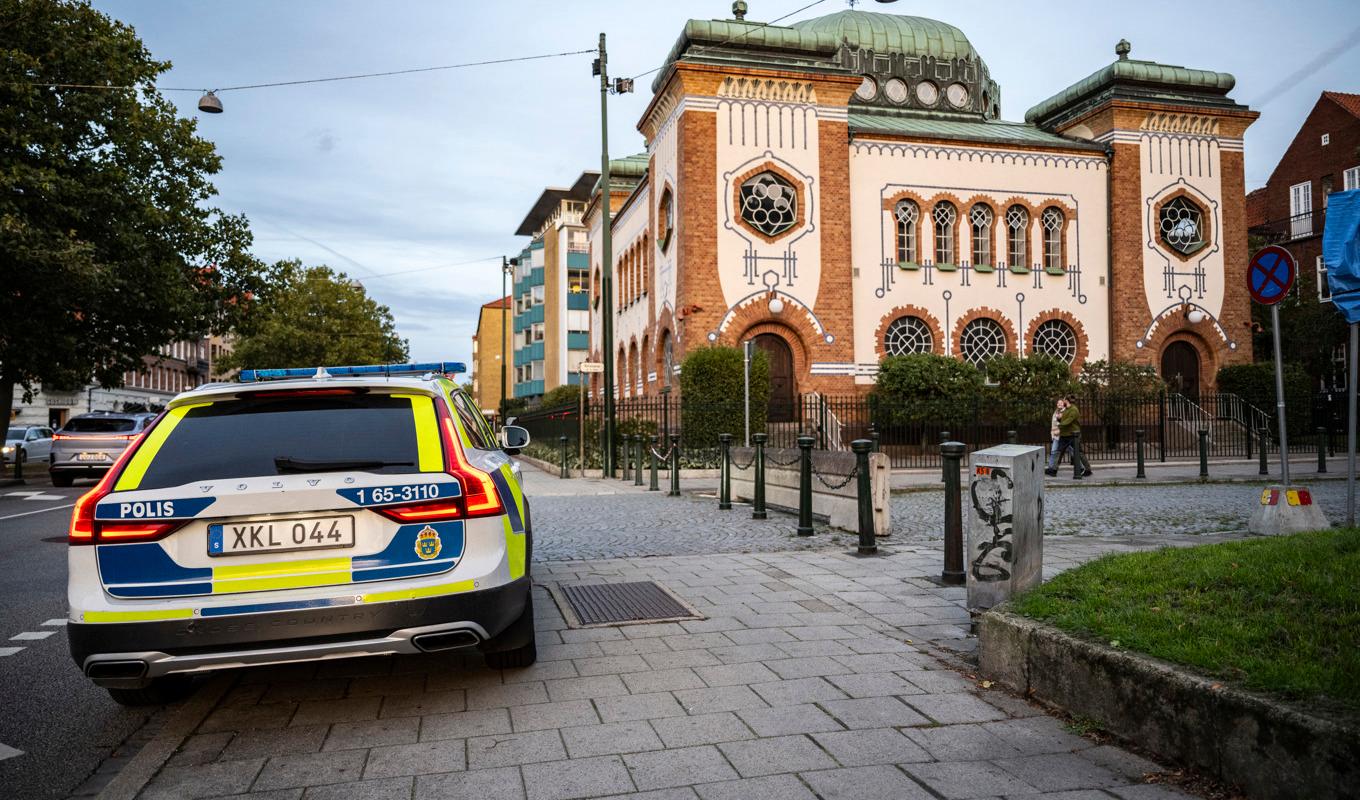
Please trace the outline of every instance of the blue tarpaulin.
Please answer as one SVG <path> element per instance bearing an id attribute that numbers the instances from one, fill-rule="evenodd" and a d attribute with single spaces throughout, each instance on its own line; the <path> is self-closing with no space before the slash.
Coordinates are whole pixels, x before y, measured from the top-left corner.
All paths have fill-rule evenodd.
<path id="1" fill-rule="evenodd" d="M 1329 194 L 1323 240 L 1323 261 L 1327 268 L 1328 282 L 1334 304 L 1350 324 L 1360 322 L 1360 189 Z"/>

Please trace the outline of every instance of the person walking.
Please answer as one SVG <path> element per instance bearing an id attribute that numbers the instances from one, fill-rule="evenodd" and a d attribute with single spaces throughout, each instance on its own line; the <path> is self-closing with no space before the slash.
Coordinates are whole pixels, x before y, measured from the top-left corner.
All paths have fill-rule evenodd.
<path id="1" fill-rule="evenodd" d="M 1060 438 L 1060 417 L 1066 406 L 1066 397 L 1060 397 L 1057 401 L 1051 419 L 1050 433 L 1051 443 L 1047 466 L 1045 473 L 1051 476 L 1056 475 L 1060 456 L 1059 444 Z"/>
<path id="2" fill-rule="evenodd" d="M 1092 471 L 1080 448 L 1080 436 L 1079 409 L 1076 404 L 1074 396 L 1069 395 L 1065 400 L 1064 406 L 1059 417 L 1059 438 L 1057 458 L 1051 468 L 1045 471 L 1047 475 L 1053 476 L 1057 475 L 1056 464 L 1066 450 L 1071 450 L 1071 458 L 1074 470 L 1073 479 L 1081 479 L 1091 475 Z"/>

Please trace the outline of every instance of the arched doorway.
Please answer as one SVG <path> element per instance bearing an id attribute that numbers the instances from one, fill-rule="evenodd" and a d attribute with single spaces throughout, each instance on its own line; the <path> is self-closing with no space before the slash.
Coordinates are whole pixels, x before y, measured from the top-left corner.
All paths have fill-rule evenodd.
<path id="1" fill-rule="evenodd" d="M 1161 362 L 1161 374 L 1171 389 L 1189 397 L 1198 397 L 1200 388 L 1200 360 L 1198 352 L 1193 345 L 1185 341 L 1174 341 L 1164 349 Z"/>
<path id="2" fill-rule="evenodd" d="M 795 390 L 793 356 L 788 343 L 778 335 L 767 333 L 758 335 L 754 339 L 756 346 L 766 353 L 769 364 L 770 392 L 767 420 L 771 422 L 786 422 L 794 420 L 794 399 Z"/>

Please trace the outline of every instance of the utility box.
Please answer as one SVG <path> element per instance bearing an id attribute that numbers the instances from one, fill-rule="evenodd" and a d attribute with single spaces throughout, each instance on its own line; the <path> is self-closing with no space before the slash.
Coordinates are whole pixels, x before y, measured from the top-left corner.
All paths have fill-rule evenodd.
<path id="1" fill-rule="evenodd" d="M 969 460 L 969 483 L 964 503 L 968 532 L 965 569 L 967 574 L 967 600 L 970 608 L 987 609 L 1003 602 L 1015 594 L 1040 583 L 1042 579 L 1043 493 L 1045 449 L 1039 447 L 1020 445 L 1001 445 L 971 453 Z"/>

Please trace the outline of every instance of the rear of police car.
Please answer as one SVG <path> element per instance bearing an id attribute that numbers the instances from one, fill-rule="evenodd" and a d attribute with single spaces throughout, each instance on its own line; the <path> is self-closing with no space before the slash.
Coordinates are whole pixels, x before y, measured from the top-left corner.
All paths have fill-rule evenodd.
<path id="1" fill-rule="evenodd" d="M 529 571 L 532 533 L 517 469 L 466 394 L 440 375 L 452 365 L 441 364 L 422 377 L 401 376 L 432 365 L 271 371 L 283 379 L 212 385 L 179 396 L 75 508 L 69 534 L 69 637 L 73 658 L 87 676 L 125 704 L 161 702 L 182 689 L 189 674 L 221 668 L 354 656 L 479 648 L 493 667 L 528 666 L 535 658 Z"/>

